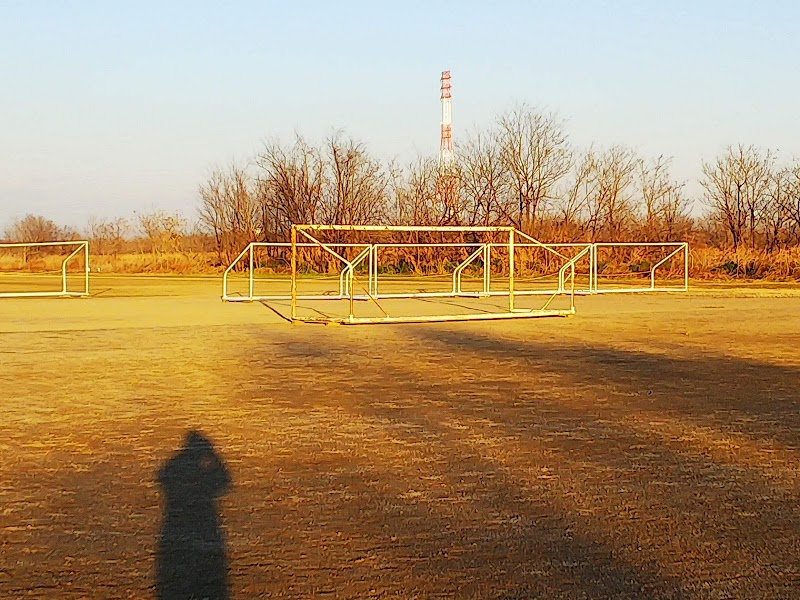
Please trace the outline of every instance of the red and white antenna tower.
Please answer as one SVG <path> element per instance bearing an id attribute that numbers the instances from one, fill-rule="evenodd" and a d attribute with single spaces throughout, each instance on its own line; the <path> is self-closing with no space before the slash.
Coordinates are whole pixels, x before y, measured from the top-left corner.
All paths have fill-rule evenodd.
<path id="1" fill-rule="evenodd" d="M 451 98 L 451 75 L 449 70 L 442 72 L 441 79 L 441 98 L 442 110 L 441 133 L 440 144 L 439 167 L 444 171 L 448 171 L 452 168 L 453 160 L 452 125 Z"/>
<path id="2" fill-rule="evenodd" d="M 441 73 L 441 92 L 442 114 L 439 162 L 439 172 L 437 180 L 437 194 L 443 210 L 440 216 L 440 224 L 444 225 L 458 222 L 458 182 L 454 167 L 454 155 L 452 135 L 451 90 L 451 75 L 449 70 Z"/>

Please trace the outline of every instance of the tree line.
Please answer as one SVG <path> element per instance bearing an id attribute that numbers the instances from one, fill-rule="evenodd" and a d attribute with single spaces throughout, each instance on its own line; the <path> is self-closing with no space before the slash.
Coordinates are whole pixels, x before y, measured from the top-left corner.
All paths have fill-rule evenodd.
<path id="1" fill-rule="evenodd" d="M 316 223 L 448 225 L 512 225 L 541 240 L 552 242 L 633 241 L 689 241 L 696 247 L 757 250 L 768 253 L 800 246 L 800 162 L 782 162 L 776 152 L 746 145 L 729 146 L 715 160 L 701 163 L 701 195 L 693 199 L 687 195 L 685 182 L 674 178 L 668 156 L 644 157 L 628 146 L 577 148 L 570 140 L 563 120 L 557 115 L 522 105 L 497 116 L 489 126 L 462 136 L 452 169 L 443 172 L 435 157 L 419 157 L 405 165 L 379 159 L 360 141 L 337 131 L 316 145 L 299 136 L 290 142 L 269 141 L 249 160 L 214 169 L 200 186 L 197 220 L 192 223 L 183 216 L 159 210 L 135 214 L 132 219 L 91 219 L 83 232 L 64 228 L 44 217 L 29 215 L 14 222 L 4 233 L 7 241 L 41 241 L 86 237 L 92 241 L 93 253 L 104 255 L 135 251 L 158 254 L 213 251 L 217 265 L 229 262 L 249 241 L 287 241 L 292 223 Z M 702 215 L 690 212 L 693 201 L 703 207 Z"/>
<path id="2" fill-rule="evenodd" d="M 442 171 L 434 157 L 420 157 L 407 165 L 379 161 L 362 143 L 338 131 L 316 146 L 299 135 L 292 143 L 269 142 L 248 162 L 215 169 L 199 188 L 201 225 L 213 235 L 216 249 L 227 260 L 250 241 L 286 241 L 292 223 L 406 224 L 429 225 L 511 225 L 544 241 L 559 242 L 688 240 L 705 245 L 773 250 L 800 245 L 800 163 L 780 164 L 776 153 L 745 145 L 728 147 L 715 161 L 702 164 L 702 216 L 692 216 L 684 182 L 673 178 L 670 157 L 643 157 L 624 145 L 578 149 L 570 141 L 563 121 L 556 115 L 521 106 L 499 115 L 488 128 L 469 133 L 456 148 L 456 162 L 449 172 Z M 455 193 L 443 193 L 446 185 L 454 186 Z"/>
<path id="3" fill-rule="evenodd" d="M 92 252 L 103 255 L 118 254 L 134 251 L 164 253 L 192 250 L 202 251 L 210 249 L 210 238 L 208 234 L 179 213 L 172 213 L 158 208 L 148 212 L 134 213 L 132 218 L 119 217 L 111 218 L 90 217 L 85 227 L 81 229 L 60 225 L 51 219 L 39 215 L 29 214 L 15 220 L 4 230 L 3 239 L 8 242 L 21 242 L 34 243 L 56 241 L 71 241 L 87 239 L 92 243 Z"/>

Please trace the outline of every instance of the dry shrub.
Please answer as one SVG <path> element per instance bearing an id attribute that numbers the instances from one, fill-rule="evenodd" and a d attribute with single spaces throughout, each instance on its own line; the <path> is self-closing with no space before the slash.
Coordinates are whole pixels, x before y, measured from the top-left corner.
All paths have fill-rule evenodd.
<path id="1" fill-rule="evenodd" d="M 214 264 L 217 256 L 213 253 L 189 252 L 191 253 L 140 253 L 120 254 L 116 256 L 103 255 L 90 257 L 93 272 L 106 273 L 128 273 L 191 274 L 214 273 L 219 272 L 220 268 Z"/>
<path id="2" fill-rule="evenodd" d="M 20 252 L 8 253 L 0 254 L 0 271 L 5 272 L 28 272 L 32 273 L 53 272 L 61 272 L 62 264 L 67 255 L 53 254 L 34 254 L 26 256 Z M 74 270 L 78 267 L 72 263 L 68 266 L 70 271 Z"/>
<path id="3" fill-rule="evenodd" d="M 706 247 L 691 249 L 690 276 L 697 279 L 761 279 L 777 281 L 800 280 L 800 248 L 796 247 L 769 252 L 744 248 L 735 249 L 723 249 Z"/>
<path id="4" fill-rule="evenodd" d="M 690 253 L 690 278 L 702 280 L 741 280 L 800 281 L 800 246 L 771 252 L 741 248 L 737 250 L 708 247 L 693 247 Z M 148 274 L 219 274 L 228 265 L 220 265 L 217 253 L 211 252 L 141 253 L 132 252 L 115 255 L 91 255 L 91 265 L 93 273 Z M 381 272 L 389 274 L 438 275 L 451 273 L 453 268 L 469 254 L 463 249 L 422 248 L 418 249 L 386 249 L 381 253 Z M 657 258 L 645 249 L 633 248 L 623 252 L 611 252 L 600 257 L 601 274 L 606 275 L 627 275 L 647 272 Z M 26 261 L 21 254 L 0 253 L 0 272 L 58 272 L 66 255 L 58 254 L 29 256 Z M 518 274 L 523 276 L 554 272 L 561 263 L 546 253 L 520 249 L 517 259 Z M 339 272 L 339 262 L 326 256 L 311 255 L 301 256 L 300 261 L 310 272 L 323 273 Z M 284 251 L 281 257 L 260 257 L 257 266 L 270 272 L 289 274 L 288 254 Z M 682 275 L 683 261 L 682 255 L 659 268 L 659 275 L 669 277 Z M 494 252 L 493 257 L 493 270 L 505 273 L 506 257 Z M 68 265 L 70 273 L 82 270 L 82 263 L 79 257 Z M 480 263 L 476 262 L 472 270 L 480 268 Z M 242 261 L 242 268 L 246 267 L 246 261 Z M 580 272 L 585 265 L 579 265 Z"/>

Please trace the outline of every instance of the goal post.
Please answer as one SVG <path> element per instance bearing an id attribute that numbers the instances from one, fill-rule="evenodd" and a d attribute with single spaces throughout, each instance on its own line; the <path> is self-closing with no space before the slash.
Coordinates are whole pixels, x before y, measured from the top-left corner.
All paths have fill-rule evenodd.
<path id="1" fill-rule="evenodd" d="M 89 275 L 90 271 L 89 242 L 85 240 L 72 241 L 26 242 L 0 243 L 0 298 L 86 297 L 90 295 Z"/>
<path id="2" fill-rule="evenodd" d="M 574 297 L 575 258 L 569 258 L 535 239 L 511 227 L 495 226 L 478 227 L 359 225 L 307 225 L 293 225 L 292 231 L 291 308 L 290 320 L 294 321 L 351 324 L 457 321 L 564 316 L 575 314 Z M 383 292 L 379 284 L 382 272 L 380 254 L 381 249 L 402 249 L 418 251 L 423 248 L 443 254 L 458 247 L 465 256 L 458 262 L 448 261 L 453 270 L 444 277 L 448 281 L 452 276 L 452 287 L 434 291 Z M 313 316 L 299 314 L 298 273 L 297 263 L 301 241 L 306 244 L 310 243 L 340 262 L 344 276 L 344 297 L 337 298 L 347 301 L 347 314 L 336 316 L 317 314 Z M 566 283 L 550 293 L 544 302 L 534 307 L 521 307 L 517 301 L 518 289 L 515 281 L 517 269 L 515 263 L 518 239 L 562 260 L 557 273 L 558 280 Z M 429 313 L 430 304 L 420 304 L 420 300 L 435 298 L 461 298 L 490 299 L 497 295 L 507 296 L 507 303 L 505 307 L 494 304 L 476 306 L 468 312 Z M 334 245 L 321 238 L 328 232 L 346 233 L 366 238 L 368 246 L 352 259 L 343 256 Z M 491 247 L 506 249 L 504 290 L 493 293 L 490 288 L 492 264 L 487 262 Z M 483 290 L 467 292 L 463 290 L 463 275 L 468 266 L 481 261 Z M 419 234 L 466 234 L 484 239 L 477 242 L 418 242 Z M 372 238 L 379 234 L 415 234 L 416 242 L 380 242 Z M 356 301 L 363 301 L 380 313 L 364 316 L 356 313 Z M 399 314 L 386 308 L 391 301 L 406 300 L 404 308 L 413 314 Z M 358 282 L 358 266 L 367 263 L 367 283 Z M 555 308 L 552 303 L 557 296 L 568 297 L 567 307 Z"/>
<path id="3" fill-rule="evenodd" d="M 594 244 L 592 265 L 593 271 L 593 294 L 610 293 L 681 292 L 687 292 L 689 288 L 689 242 L 599 242 Z"/>
<path id="4" fill-rule="evenodd" d="M 323 225 L 319 224 L 294 224 L 287 242 L 250 242 L 224 271 L 222 300 L 234 302 L 263 301 L 291 321 L 358 323 L 491 319 L 574 315 L 574 296 L 610 293 L 688 292 L 689 247 L 687 242 L 542 242 L 510 226 Z"/>

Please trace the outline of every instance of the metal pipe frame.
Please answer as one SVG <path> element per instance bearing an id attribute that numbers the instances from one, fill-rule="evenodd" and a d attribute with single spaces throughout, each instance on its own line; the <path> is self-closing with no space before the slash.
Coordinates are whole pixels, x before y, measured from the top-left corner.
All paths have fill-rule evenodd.
<path id="1" fill-rule="evenodd" d="M 453 273 L 453 280 L 452 295 L 457 296 L 462 294 L 461 280 L 462 280 L 461 276 L 464 270 L 476 259 L 480 256 L 482 257 L 484 274 L 483 277 L 484 294 L 489 291 L 485 288 L 487 282 L 486 275 L 487 270 L 486 265 L 486 252 L 487 246 L 485 243 L 476 250 L 466 259 L 457 266 Z"/>
<path id="2" fill-rule="evenodd" d="M 546 249 L 555 248 L 582 248 L 575 259 L 581 258 L 589 251 L 589 288 L 575 286 L 575 295 L 589 295 L 607 293 L 688 292 L 689 262 L 688 243 L 682 242 L 633 242 L 617 243 L 599 242 L 595 243 L 515 243 L 515 248 L 542 247 Z M 424 243 L 332 244 L 328 246 L 340 248 L 344 247 L 370 249 L 371 256 L 368 266 L 368 285 L 366 294 L 354 294 L 354 300 L 368 300 L 370 296 L 377 298 L 413 298 L 507 296 L 508 290 L 491 290 L 491 269 L 484 268 L 483 290 L 478 292 L 463 291 L 460 276 L 467 265 L 459 263 L 459 277 L 454 290 L 430 292 L 379 293 L 379 248 L 434 248 L 457 247 L 484 249 L 483 264 L 489 265 L 492 248 L 507 248 L 509 244 L 494 242 L 465 242 L 461 243 Z M 650 287 L 626 287 L 601 289 L 599 285 L 598 258 L 598 247 L 610 247 L 615 246 L 675 247 L 677 249 L 653 266 L 650 272 Z M 256 247 L 292 247 L 290 242 L 253 242 L 244 249 L 223 273 L 223 300 L 231 302 L 281 300 L 291 300 L 291 294 L 254 295 L 254 269 L 252 265 L 248 274 L 249 295 L 233 295 L 229 293 L 229 276 L 239 262 Z M 667 287 L 655 285 L 656 269 L 684 250 L 684 279 L 682 287 Z M 328 300 L 349 298 L 350 269 L 346 267 L 339 273 L 339 294 L 298 294 L 298 300 Z M 555 289 L 536 290 L 514 289 L 515 296 L 551 295 L 555 293 L 564 293 L 566 281 L 561 276 Z M 298 248 L 318 247 L 313 242 L 297 243 Z M 353 261 L 356 267 L 368 256 Z M 473 263 L 478 257 L 470 257 L 466 260 Z"/>
<path id="3" fill-rule="evenodd" d="M 292 320 L 308 323 L 321 323 L 328 324 L 333 323 L 345 325 L 374 324 L 428 323 L 433 322 L 442 322 L 513 319 L 550 317 L 569 317 L 575 314 L 575 310 L 545 309 L 524 310 L 518 309 L 513 312 L 483 313 L 456 315 L 408 316 L 364 317 L 309 317 L 297 318 Z"/>
<path id="4" fill-rule="evenodd" d="M 329 225 L 295 225 L 292 229 L 292 308 L 291 321 L 296 322 L 313 322 L 351 324 L 429 322 L 524 318 L 552 316 L 568 316 L 575 314 L 574 295 L 575 262 L 581 258 L 585 252 L 581 252 L 571 259 L 511 227 L 413 227 Z M 376 302 L 379 298 L 398 297 L 398 295 L 377 294 L 377 250 L 382 244 L 372 244 L 368 251 L 363 251 L 350 262 L 327 244 L 310 235 L 307 231 L 352 231 L 463 232 L 499 232 L 508 234 L 509 262 L 508 298 L 509 306 L 508 311 L 504 312 L 452 315 L 414 316 L 391 316 Z M 297 312 L 297 271 L 296 267 L 297 249 L 296 241 L 298 233 L 345 264 L 345 279 L 349 302 L 349 314 L 345 317 L 298 317 Z M 515 236 L 518 232 L 523 239 L 567 261 L 559 271 L 560 288 L 564 287 L 567 269 L 569 269 L 570 287 L 570 309 L 549 309 L 550 305 L 556 296 L 567 293 L 562 289 L 556 290 L 541 309 L 516 309 L 515 304 Z M 366 256 L 370 257 L 369 277 L 367 299 L 375 303 L 385 316 L 381 317 L 356 317 L 354 303 L 356 299 L 354 291 L 355 268 Z M 483 243 L 469 256 L 457 266 L 453 278 L 453 290 L 440 293 L 418 293 L 403 295 L 407 297 L 429 297 L 433 294 L 449 297 L 467 295 L 459 292 L 461 272 L 479 256 L 488 257 L 488 243 Z M 475 247 L 475 243 L 451 244 L 415 244 L 392 245 L 396 247 Z M 484 285 L 487 290 L 490 282 L 484 272 Z"/>
<path id="5" fill-rule="evenodd" d="M 223 299 L 229 301 L 292 300 L 292 320 L 305 322 L 370 323 L 482 320 L 496 318 L 519 318 L 527 316 L 563 316 L 575 313 L 574 295 L 580 294 L 688 291 L 688 242 L 651 242 L 543 243 L 511 227 L 382 226 L 332 225 L 297 225 L 292 227 L 292 242 L 253 242 L 233 261 L 223 274 Z M 475 249 L 468 257 L 457 265 L 452 277 L 452 289 L 440 292 L 419 292 L 381 293 L 379 287 L 379 253 L 381 248 L 455 248 Z M 675 247 L 673 251 L 650 268 L 650 287 L 636 287 L 600 289 L 598 263 L 600 247 Z M 440 315 L 424 317 L 391 317 L 377 302 L 382 299 L 455 297 L 478 298 L 489 296 L 509 296 L 509 311 L 476 315 Z M 508 242 L 410 243 L 324 243 L 308 233 L 317 231 L 406 232 L 447 232 L 508 233 Z M 339 275 L 339 294 L 297 294 L 297 256 L 299 248 L 319 248 L 339 260 L 344 265 Z M 291 294 L 287 295 L 256 296 L 254 292 L 254 249 L 258 247 L 290 247 L 292 253 Z M 558 281 L 556 289 L 533 290 L 517 289 L 515 256 L 518 248 L 540 248 L 564 261 L 557 273 Z M 348 317 L 297 317 L 297 302 L 302 300 L 349 300 Z M 656 287 L 656 270 L 682 251 L 685 253 L 683 287 Z M 492 248 L 507 248 L 509 252 L 509 277 L 507 289 L 491 290 L 491 252 Z M 246 254 L 249 258 L 249 296 L 231 296 L 228 291 L 228 276 Z M 483 290 L 471 292 L 463 290 L 462 277 L 464 270 L 480 257 L 483 264 Z M 549 296 L 543 308 L 537 310 L 517 309 L 515 305 L 516 296 Z M 371 301 L 384 313 L 385 317 L 356 317 L 354 301 Z M 589 288 L 576 289 L 576 264 L 589 256 Z M 362 294 L 355 291 L 356 269 L 367 260 L 367 284 Z M 549 305 L 559 295 L 569 295 L 571 308 L 560 310 L 550 309 Z M 361 248 L 354 259 L 348 260 L 333 248 Z M 557 250 L 573 247 L 580 250 L 571 258 Z M 308 241 L 297 243 L 298 234 Z"/>
<path id="6" fill-rule="evenodd" d="M 683 292 L 688 292 L 689 286 L 689 242 L 599 242 L 593 244 L 594 250 L 594 256 L 592 261 L 594 274 L 592 294 L 611 293 Z M 598 249 L 605 247 L 652 247 L 675 248 L 672 252 L 651 267 L 649 273 L 650 286 L 646 287 L 623 287 L 600 289 L 599 284 L 598 261 Z M 681 252 L 684 252 L 684 262 L 683 285 L 679 287 L 656 286 L 656 269 Z"/>
<path id="7" fill-rule="evenodd" d="M 275 300 L 291 300 L 291 294 L 255 295 L 255 261 L 253 257 L 254 249 L 261 247 L 292 248 L 292 242 L 250 242 L 223 272 L 223 283 L 222 300 L 230 302 L 245 302 Z M 229 277 L 239 263 L 246 256 L 248 256 L 248 295 L 234 295 L 229 293 Z M 347 297 L 344 291 L 344 281 L 345 271 L 339 273 L 339 295 L 298 295 L 298 299 L 305 300 L 340 299 Z M 368 248 L 370 244 L 332 244 L 332 246 L 342 248 Z M 296 248 L 315 248 L 319 246 L 313 242 L 296 243 Z"/>
<path id="8" fill-rule="evenodd" d="M 460 233 L 475 232 L 479 233 L 494 232 L 508 232 L 515 229 L 509 226 L 434 226 L 384 225 L 350 225 L 334 224 L 330 225 L 322 224 L 297 224 L 293 226 L 299 231 L 351 231 L 374 232 L 384 231 L 407 232 L 433 232 Z M 529 239 L 536 241 L 532 238 Z"/>
<path id="9" fill-rule="evenodd" d="M 0 298 L 35 298 L 58 297 L 90 297 L 90 281 L 89 242 L 85 240 L 72 241 L 32 242 L 0 243 L 0 248 L 23 248 L 42 247 L 75 246 L 74 250 L 62 261 L 61 269 L 62 288 L 58 291 L 32 292 L 6 292 L 0 293 Z M 83 287 L 81 291 L 68 291 L 67 269 L 70 262 L 81 253 L 84 258 Z"/>

